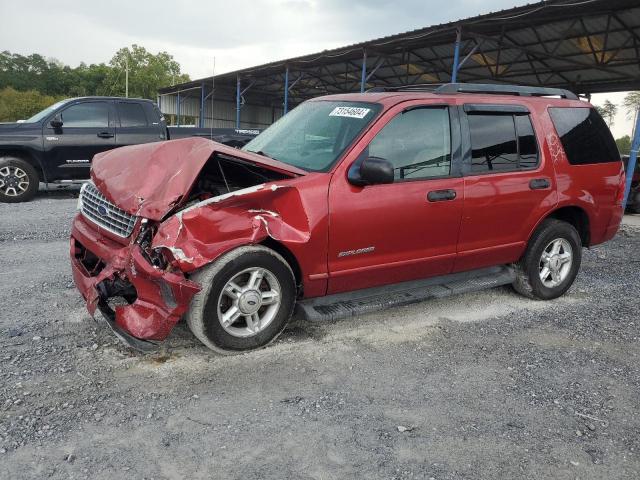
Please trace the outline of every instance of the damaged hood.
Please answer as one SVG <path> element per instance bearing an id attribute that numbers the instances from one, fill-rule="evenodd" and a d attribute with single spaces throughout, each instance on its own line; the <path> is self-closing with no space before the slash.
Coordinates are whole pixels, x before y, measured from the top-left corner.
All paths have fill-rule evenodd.
<path id="1" fill-rule="evenodd" d="M 208 159 L 216 152 L 291 176 L 306 175 L 305 171 L 284 163 L 256 154 L 239 150 L 207 139 L 194 137 L 176 140 L 123 147 L 97 154 L 92 161 L 91 177 L 97 188 L 113 203 L 130 214 L 158 221 L 165 217 L 173 208 L 185 201 L 187 195 Z"/>

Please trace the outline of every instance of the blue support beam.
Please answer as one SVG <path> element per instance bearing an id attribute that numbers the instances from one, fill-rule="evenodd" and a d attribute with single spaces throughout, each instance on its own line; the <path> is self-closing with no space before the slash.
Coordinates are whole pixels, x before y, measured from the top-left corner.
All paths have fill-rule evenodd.
<path id="1" fill-rule="evenodd" d="M 180 93 L 178 90 L 177 95 L 176 122 L 177 126 L 180 126 L 180 116 L 181 104 Z"/>
<path id="2" fill-rule="evenodd" d="M 240 129 L 240 119 L 241 99 L 241 83 L 240 78 L 241 77 L 237 76 L 236 95 L 236 129 Z"/>
<path id="3" fill-rule="evenodd" d="M 636 115 L 636 122 L 633 140 L 631 146 L 630 155 L 626 170 L 626 178 L 625 191 L 623 203 L 623 209 L 626 209 L 628 198 L 630 193 L 631 185 L 637 162 L 638 151 L 640 148 L 640 110 Z"/>
<path id="4" fill-rule="evenodd" d="M 199 122 L 199 126 L 200 128 L 204 128 L 204 121 L 205 99 L 205 86 L 203 81 L 201 84 L 201 99 L 200 103 Z"/>
<path id="5" fill-rule="evenodd" d="M 289 84 L 289 68 L 287 65 L 285 72 L 285 76 L 284 95 L 284 99 L 283 112 L 285 115 L 288 111 L 288 106 Z"/>
<path id="6" fill-rule="evenodd" d="M 367 75 L 367 55 L 366 50 L 363 50 L 362 70 L 361 71 L 361 84 L 360 93 L 364 93 L 366 85 Z"/>
<path id="7" fill-rule="evenodd" d="M 456 38 L 454 50 L 454 58 L 453 62 L 451 79 L 451 83 L 457 83 L 457 75 L 459 66 L 460 48 L 461 39 L 462 31 L 461 27 L 458 27 L 456 33 Z"/>

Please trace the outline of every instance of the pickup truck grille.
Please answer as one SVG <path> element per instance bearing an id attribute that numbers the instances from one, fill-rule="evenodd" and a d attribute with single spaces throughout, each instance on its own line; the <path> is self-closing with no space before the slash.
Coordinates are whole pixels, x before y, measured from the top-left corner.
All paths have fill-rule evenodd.
<path id="1" fill-rule="evenodd" d="M 108 201 L 93 184 L 88 183 L 83 186 L 80 194 L 81 210 L 84 217 L 99 226 L 123 238 L 130 236 L 134 228 L 137 217 L 129 214 Z"/>

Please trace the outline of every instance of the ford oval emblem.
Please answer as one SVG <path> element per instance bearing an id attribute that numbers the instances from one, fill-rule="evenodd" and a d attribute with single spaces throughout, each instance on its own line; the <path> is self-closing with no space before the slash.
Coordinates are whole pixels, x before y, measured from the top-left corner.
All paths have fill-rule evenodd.
<path id="1" fill-rule="evenodd" d="M 97 208 L 98 213 L 102 216 L 108 216 L 108 209 L 103 205 L 99 205 Z"/>

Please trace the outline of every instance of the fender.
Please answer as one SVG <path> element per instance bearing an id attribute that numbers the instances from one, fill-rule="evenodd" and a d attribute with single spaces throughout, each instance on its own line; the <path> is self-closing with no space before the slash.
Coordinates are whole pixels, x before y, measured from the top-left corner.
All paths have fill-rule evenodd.
<path id="1" fill-rule="evenodd" d="M 311 236 L 311 230 L 298 189 L 291 185 L 262 184 L 205 200 L 178 212 L 161 224 L 152 241 L 152 248 L 165 248 L 170 252 L 176 264 L 183 272 L 188 273 L 214 261 L 225 253 L 240 246 L 257 244 L 269 237 L 289 247 L 308 243 Z"/>

